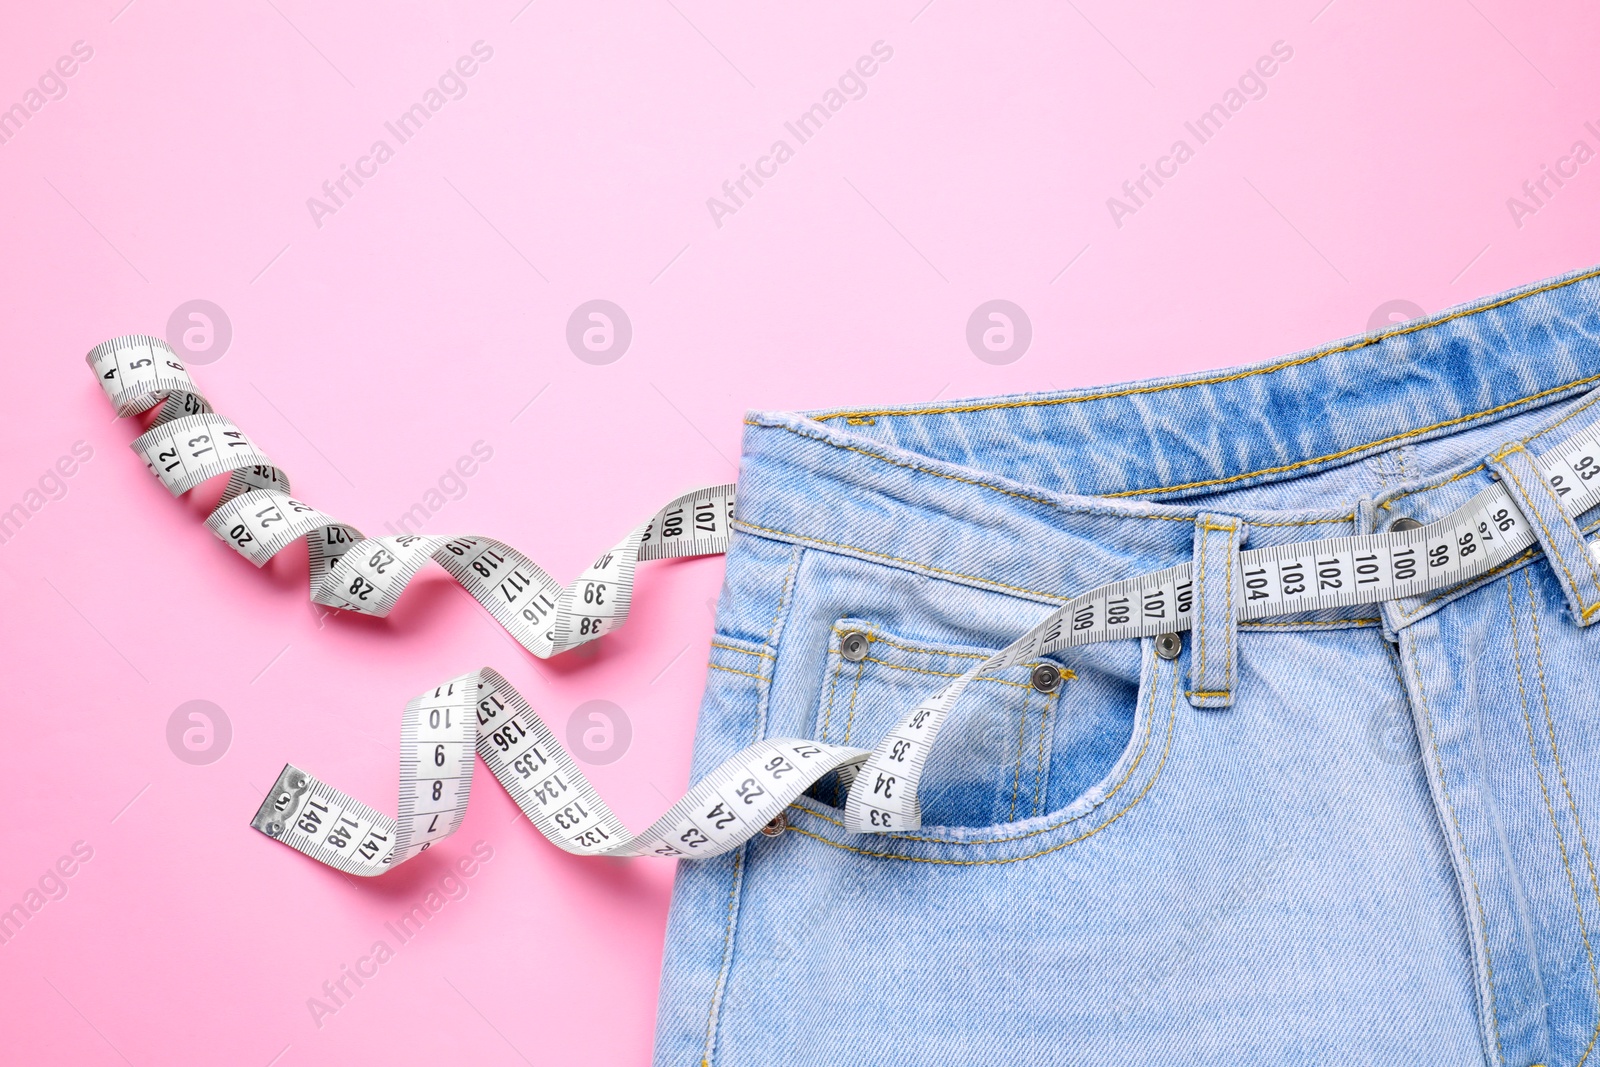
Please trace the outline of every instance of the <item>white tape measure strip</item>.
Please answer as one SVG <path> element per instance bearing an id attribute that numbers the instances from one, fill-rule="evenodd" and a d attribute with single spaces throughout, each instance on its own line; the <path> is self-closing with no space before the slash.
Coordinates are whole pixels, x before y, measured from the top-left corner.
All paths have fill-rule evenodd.
<path id="1" fill-rule="evenodd" d="M 572 758 L 519 694 L 491 669 L 457 678 L 408 703 L 402 726 L 400 817 L 394 820 L 288 764 L 254 819 L 254 827 L 314 858 L 353 874 L 373 875 L 424 850 L 460 826 L 470 790 L 473 746 L 537 828 L 561 848 L 580 855 L 705 857 L 728 852 L 758 832 L 822 776 L 837 770 L 847 793 L 844 825 L 855 833 L 892 833 L 921 827 L 917 785 L 938 732 L 964 691 L 976 677 L 1073 646 L 1181 631 L 1192 626 L 1193 590 L 1190 565 L 1185 564 L 1085 592 L 907 713 L 871 752 L 802 739 L 762 740 L 727 759 L 645 832 L 633 837 L 594 791 Z M 230 420 L 214 413 L 171 348 L 158 338 L 131 334 L 99 345 L 87 358 L 120 416 L 162 408 L 133 448 L 175 496 L 221 473 L 231 475 L 207 526 L 258 566 L 301 537 L 309 537 L 312 595 L 319 604 L 385 616 L 425 561 L 438 561 L 531 652 L 544 658 L 615 630 L 626 619 L 637 561 L 724 552 L 731 526 L 733 486 L 699 490 L 672 501 L 565 588 L 509 545 L 486 538 L 412 535 L 372 538 L 291 497 L 288 479 Z M 1234 594 L 1243 620 L 1408 598 L 1465 582 L 1511 559 L 1536 542 L 1523 514 L 1503 487 L 1495 484 L 1449 516 L 1414 530 L 1294 543 L 1241 553 Z M 1571 515 L 1600 504 L 1600 437 L 1587 437 L 1538 462 Z"/>
<path id="2" fill-rule="evenodd" d="M 623 625 L 629 610 L 637 562 L 725 552 L 735 503 L 733 485 L 700 489 L 674 499 L 565 587 L 513 547 L 490 538 L 405 535 L 366 538 L 360 531 L 291 496 L 288 476 L 228 418 L 214 412 L 173 350 L 159 338 L 131 334 L 105 342 L 89 352 L 87 360 L 120 416 L 139 414 L 161 404 L 149 430 L 131 444 L 134 451 L 175 497 L 223 473 L 231 476 L 206 526 L 259 568 L 294 541 L 308 540 L 311 598 L 319 604 L 381 617 L 389 613 L 415 574 L 430 559 L 438 563 L 530 652 L 543 659 L 597 638 Z"/>
<path id="3" fill-rule="evenodd" d="M 1490 570 L 1536 543 L 1528 522 L 1504 486 L 1495 483 L 1448 517 L 1408 531 L 1299 542 L 1240 553 L 1233 596 L 1241 619 L 1254 619 L 1411 597 L 1462 583 Z M 899 719 L 860 770 L 847 796 L 844 824 L 852 832 L 878 833 L 917 829 L 922 823 L 917 791 L 927 757 L 949 713 L 972 680 L 988 671 L 1010 667 L 1072 646 L 1183 631 L 1192 627 L 1193 588 L 1190 563 L 1110 584 L 1074 598 L 1012 644 L 976 666 Z M 1559 455 L 1541 457 L 1538 462 L 1570 515 L 1577 516 L 1600 501 L 1600 437 L 1590 436 L 1570 442 Z"/>
<path id="4" fill-rule="evenodd" d="M 399 819 L 388 817 L 291 765 L 286 765 L 252 822 L 254 828 L 322 862 L 355 875 L 375 875 L 414 856 L 457 830 L 463 820 L 471 785 L 474 748 L 536 828 L 557 846 L 577 855 L 705 858 L 733 850 L 775 819 L 814 782 L 830 771 L 846 770 L 868 757 L 865 750 L 796 739 L 764 740 L 746 748 L 716 768 L 644 832 L 634 837 L 603 801 L 568 752 L 517 691 L 496 672 L 487 669 L 451 680 L 408 703 L 402 722 Z"/>

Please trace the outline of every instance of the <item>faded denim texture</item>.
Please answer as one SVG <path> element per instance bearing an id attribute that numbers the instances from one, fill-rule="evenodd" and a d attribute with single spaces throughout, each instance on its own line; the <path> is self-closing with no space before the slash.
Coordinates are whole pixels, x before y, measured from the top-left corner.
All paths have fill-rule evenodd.
<path id="1" fill-rule="evenodd" d="M 953 1064 L 1600 1065 L 1600 884 L 1594 852 L 1600 844 L 1600 630 L 1583 617 L 1600 598 L 1582 546 L 1596 519 L 1547 514 L 1541 547 L 1464 586 L 1391 603 L 1235 625 L 1210 617 L 1169 661 L 1147 640 L 1090 645 L 1055 658 L 1066 677 L 1053 695 L 1030 689 L 1026 667 L 973 686 L 953 713 L 924 783 L 925 827 L 903 835 L 848 835 L 826 780 L 789 810 L 790 830 L 714 860 L 680 864 L 668 929 L 655 1059 L 658 1065 Z M 1600 271 L 1586 271 L 1270 364 L 1116 387 L 874 410 L 751 414 L 745 440 L 736 521 L 694 756 L 694 777 L 761 736 L 813 737 L 871 747 L 903 710 L 1076 595 L 1111 581 L 1194 560 L 1226 568 L 1236 549 L 1383 530 L 1399 518 L 1440 519 L 1532 455 L 1600 429 Z M 872 638 L 865 660 L 841 659 L 839 635 L 856 629 Z"/>

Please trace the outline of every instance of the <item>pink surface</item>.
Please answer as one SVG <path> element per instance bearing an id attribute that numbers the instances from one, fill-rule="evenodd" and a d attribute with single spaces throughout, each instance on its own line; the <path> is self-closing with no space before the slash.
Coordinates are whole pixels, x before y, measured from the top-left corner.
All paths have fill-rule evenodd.
<path id="1" fill-rule="evenodd" d="M 479 441 L 493 454 L 427 522 L 427 532 L 491 534 L 517 544 L 563 580 L 679 489 L 732 478 L 744 409 L 832 406 L 1075 386 L 1248 362 L 1363 330 L 1384 305 L 1430 310 L 1600 260 L 1600 84 L 1593 5 L 1315 0 L 1290 5 L 820 3 L 788 8 L 681 1 L 624 5 L 356 3 L 75 0 L 11 13 L 0 41 L 0 106 L 23 105 L 0 144 L 0 193 L 6 206 L 0 333 L 10 414 L 0 427 L 0 510 L 21 503 L 27 520 L 0 544 L 0 633 L 8 743 L 0 751 L 0 906 L 40 904 L 0 951 L 0 1060 L 94 1064 L 641 1063 L 648 1055 L 671 866 L 568 858 L 537 837 L 485 773 L 458 837 L 376 883 L 357 884 L 253 833 L 247 820 L 285 759 L 393 812 L 398 714 L 408 696 L 484 663 L 501 669 L 559 729 L 585 700 L 613 701 L 632 721 L 632 749 L 592 776 L 632 826 L 641 827 L 682 790 L 721 564 L 717 559 L 644 566 L 634 616 L 621 633 L 551 663 L 530 659 L 437 571 L 385 621 L 320 616 L 307 603 L 302 549 L 258 573 L 203 529 L 198 502 L 171 500 L 143 471 L 82 360 L 91 345 L 122 332 L 160 333 L 185 301 L 212 300 L 232 322 L 231 346 L 194 373 L 201 388 L 291 472 L 298 494 L 372 533 L 401 516 Z M 620 360 L 593 366 L 567 348 L 567 318 L 592 298 L 625 308 L 634 336 Z M 1031 320 L 1031 347 L 1007 364 L 978 359 L 967 343 L 968 316 L 991 299 L 1014 301 Z M 168 718 L 194 699 L 221 707 L 233 734 L 220 760 L 194 765 L 169 749 Z M 423 899 L 480 840 L 493 854 L 418 935 L 400 946 L 384 925 Z M 331 1015 L 307 1006 L 382 939 L 397 951 Z M 403 144 L 387 128 L 481 40 L 422 128 Z M 787 128 L 874 48 L 828 118 L 804 143 Z M 1204 144 L 1185 126 L 1219 101 L 1240 106 Z M 371 175 L 333 204 L 321 187 L 359 164 Z M 1120 189 L 1144 164 L 1169 173 L 1134 199 Z M 1549 165 L 1569 174 L 1534 202 L 1522 189 Z M 746 165 L 770 175 L 732 199 L 722 190 Z M 40 478 L 77 447 L 71 478 Z"/>

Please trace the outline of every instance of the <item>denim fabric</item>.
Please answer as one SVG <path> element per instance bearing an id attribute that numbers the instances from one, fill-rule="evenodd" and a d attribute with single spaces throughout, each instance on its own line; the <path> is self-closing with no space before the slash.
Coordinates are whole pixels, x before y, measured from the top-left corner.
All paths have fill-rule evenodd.
<path id="1" fill-rule="evenodd" d="M 1464 586 L 1388 603 L 1247 623 L 1205 622 L 1207 664 L 1192 633 L 1175 661 L 1157 656 L 1152 639 L 1091 645 L 1054 656 L 1065 677 L 1055 694 L 1027 693 L 1023 668 L 971 688 L 955 710 L 925 784 L 927 825 L 914 833 L 874 836 L 846 834 L 827 781 L 789 810 L 790 830 L 714 860 L 680 864 L 668 927 L 655 1059 L 658 1065 L 951 1064 L 1600 1064 L 1600 884 L 1594 850 L 1600 846 L 1600 629 L 1580 625 L 1597 592 L 1573 576 L 1592 517 L 1560 530 L 1529 484 L 1527 504 L 1552 526 L 1541 547 Z M 1432 522 L 1490 485 L 1496 469 L 1525 477 L 1516 449 L 1540 454 L 1600 427 L 1600 271 L 1586 271 L 1270 364 L 1102 389 L 880 409 L 749 416 L 733 538 L 692 769 L 694 777 L 761 736 L 821 737 L 871 747 L 898 715 L 980 653 L 1002 647 L 1070 597 L 1105 583 L 1204 558 L 1226 567 L 1239 535 L 1203 527 L 1236 525 L 1253 548 L 1386 529 L 1401 516 Z M 867 661 L 842 662 L 837 637 L 850 629 L 871 635 Z"/>

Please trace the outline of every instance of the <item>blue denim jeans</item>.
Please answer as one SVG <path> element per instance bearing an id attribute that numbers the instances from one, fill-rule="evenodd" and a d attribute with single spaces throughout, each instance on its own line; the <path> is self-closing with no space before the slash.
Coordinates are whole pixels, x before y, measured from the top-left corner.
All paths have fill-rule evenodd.
<path id="1" fill-rule="evenodd" d="M 1057 656 L 1064 682 L 1044 693 L 1021 667 L 975 683 L 953 713 L 923 780 L 924 827 L 904 834 L 854 835 L 842 829 L 837 784 L 823 781 L 788 811 L 789 830 L 713 860 L 680 864 L 669 921 L 655 1055 L 658 1065 L 945 1064 L 1573 1064 L 1600 1063 L 1600 876 L 1600 636 L 1580 606 L 1590 564 L 1533 550 L 1479 580 L 1426 597 L 1250 623 L 1205 622 L 1170 660 L 1148 639 L 1087 646 Z M 1485 489 L 1523 445 L 1534 456 L 1600 427 L 1600 271 L 1589 270 L 1268 364 L 1114 387 L 870 410 L 751 414 L 745 438 L 735 526 L 694 756 L 695 777 L 762 736 L 810 737 L 871 748 L 901 713 L 1075 595 L 1110 581 L 1249 548 L 1387 529 L 1397 519 L 1437 520 Z M 841 655 L 841 633 L 868 634 L 865 658 Z"/>

